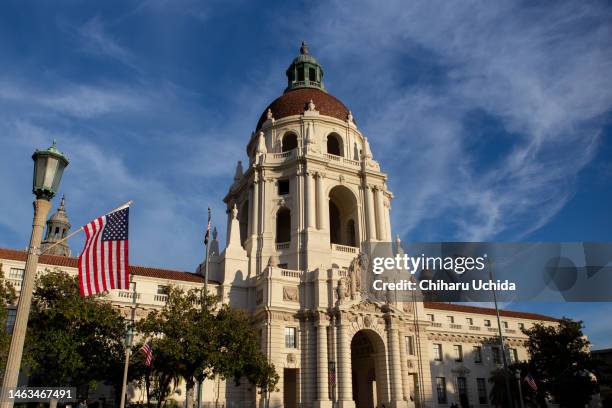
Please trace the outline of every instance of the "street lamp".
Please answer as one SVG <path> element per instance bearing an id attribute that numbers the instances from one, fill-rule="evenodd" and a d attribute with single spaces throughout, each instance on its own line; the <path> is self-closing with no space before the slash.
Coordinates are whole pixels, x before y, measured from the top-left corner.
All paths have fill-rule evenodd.
<path id="1" fill-rule="evenodd" d="M 520 404 L 520 408 L 524 408 L 524 402 L 523 398 L 522 389 L 521 374 L 520 369 L 517 369 L 516 373 L 515 371 L 515 377 L 517 381 L 518 385 L 519 397 Z"/>
<path id="2" fill-rule="evenodd" d="M 7 398 L 9 391 L 17 387 L 27 326 L 31 304 L 39 254 L 39 248 L 45 223 L 51 204 L 51 200 L 57 192 L 64 169 L 69 163 L 68 159 L 58 151 L 54 140 L 52 147 L 42 151 L 36 150 L 32 157 L 34 161 L 33 192 L 37 198 L 34 202 L 34 215 L 31 236 L 17 310 L 16 318 L 12 334 L 0 399 L 0 408 L 13 408 L 13 402 Z"/>

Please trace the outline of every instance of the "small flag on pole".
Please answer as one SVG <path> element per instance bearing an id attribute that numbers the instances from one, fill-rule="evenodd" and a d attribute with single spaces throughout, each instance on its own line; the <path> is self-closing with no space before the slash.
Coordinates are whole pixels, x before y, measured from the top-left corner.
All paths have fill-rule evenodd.
<path id="1" fill-rule="evenodd" d="M 79 278 L 79 284 L 81 296 L 89 296 L 115 289 L 129 289 L 128 241 L 129 207 L 125 207 L 97 218 L 83 227 L 86 235 L 85 246 L 78 260 Z"/>
<path id="2" fill-rule="evenodd" d="M 204 240 L 205 245 L 208 245 L 209 240 L 210 236 L 211 224 L 211 213 L 209 208 L 208 215 L 208 220 L 207 227 Z"/>
<path id="3" fill-rule="evenodd" d="M 140 351 L 144 353 L 145 355 L 145 366 L 150 367 L 152 363 L 153 355 L 151 344 L 149 342 L 145 342 L 141 348 Z"/>
<path id="4" fill-rule="evenodd" d="M 537 391 L 537 385 L 533 377 L 530 373 L 528 374 L 527 374 L 524 380 L 526 381 L 530 388 L 531 388 L 535 391 Z"/>

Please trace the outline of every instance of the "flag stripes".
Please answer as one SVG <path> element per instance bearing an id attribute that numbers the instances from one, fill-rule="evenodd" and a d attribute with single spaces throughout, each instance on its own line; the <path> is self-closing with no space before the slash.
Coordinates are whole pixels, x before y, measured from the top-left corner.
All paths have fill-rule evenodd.
<path id="1" fill-rule="evenodd" d="M 149 342 L 145 342 L 141 348 L 139 350 L 145 354 L 145 366 L 150 367 L 152 363 L 153 356 L 152 347 Z"/>
<path id="2" fill-rule="evenodd" d="M 129 289 L 128 244 L 128 226 L 129 208 L 125 208 L 97 218 L 83 227 L 86 235 L 86 240 L 84 248 L 78 260 L 79 274 L 79 288 L 82 296 L 90 296 L 102 292 L 106 292 L 112 289 Z"/>

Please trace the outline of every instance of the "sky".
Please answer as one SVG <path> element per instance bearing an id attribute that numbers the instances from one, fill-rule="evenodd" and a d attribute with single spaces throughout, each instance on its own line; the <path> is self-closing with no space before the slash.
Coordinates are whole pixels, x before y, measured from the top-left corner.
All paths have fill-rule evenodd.
<path id="1" fill-rule="evenodd" d="M 24 248 L 28 241 L 32 215 L 31 196 L 32 151 L 48 147 L 54 138 L 70 160 L 61 185 L 71 223 L 76 227 L 130 199 L 135 202 L 131 212 L 130 256 L 132 263 L 193 271 L 202 259 L 206 209 L 210 206 L 223 243 L 225 226 L 223 198 L 233 178 L 236 161 L 245 159 L 245 146 L 263 109 L 286 87 L 285 71 L 304 39 L 325 70 L 325 87 L 351 109 L 361 131 L 368 137 L 375 157 L 389 176 L 389 186 L 395 196 L 392 206 L 392 229 L 405 241 L 612 241 L 612 85 L 612 7 L 606 1 L 478 2 L 369 2 L 179 1 L 42 2 L 5 1 L 0 3 L 0 181 L 0 247 Z M 595 347 L 612 347 L 612 303 L 511 304 L 513 308 L 585 320 L 587 333 Z M 70 240 L 73 252 L 81 251 L 82 236 Z"/>

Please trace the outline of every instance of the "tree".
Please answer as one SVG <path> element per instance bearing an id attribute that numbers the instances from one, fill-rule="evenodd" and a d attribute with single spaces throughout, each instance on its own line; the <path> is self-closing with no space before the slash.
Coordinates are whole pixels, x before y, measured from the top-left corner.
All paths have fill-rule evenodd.
<path id="1" fill-rule="evenodd" d="M 24 369 L 28 371 L 30 376 L 30 384 L 44 386 L 75 386 L 86 397 L 90 387 L 94 387 L 98 381 L 114 384 L 121 384 L 121 371 L 117 370 L 124 358 L 124 340 L 126 333 L 125 321 L 120 312 L 109 303 L 103 301 L 103 295 L 92 297 L 80 297 L 77 278 L 57 269 L 40 276 L 37 280 L 28 327 L 24 357 Z"/>
<path id="2" fill-rule="evenodd" d="M 582 333 L 582 321 L 574 321 L 564 317 L 555 325 L 534 324 L 531 328 L 522 330 L 529 338 L 527 344 L 530 360 L 521 366 L 523 373 L 528 372 L 535 378 L 538 387 L 537 394 L 537 399 L 542 402 L 549 395 L 563 407 L 574 407 L 583 406 L 591 400 L 591 396 L 597 392 L 597 386 L 592 374 L 597 368 L 598 363 L 592 357 L 589 351 L 590 343 Z"/>
<path id="3" fill-rule="evenodd" d="M 153 338 L 153 346 L 154 358 L 152 367 L 151 378 L 158 378 L 161 392 L 156 406 L 161 406 L 166 395 L 163 391 L 171 379 L 178 377 L 185 379 L 187 394 L 187 406 L 192 408 L 195 383 L 218 374 L 221 378 L 247 379 L 254 384 L 267 390 L 273 388 L 278 381 L 278 375 L 259 350 L 256 335 L 252 328 L 251 322 L 245 314 L 224 306 L 217 310 L 215 298 L 211 296 L 203 298 L 200 291 L 192 290 L 186 292 L 170 286 L 166 303 L 162 309 L 153 311 L 136 325 L 138 331 L 147 338 Z"/>
<path id="4" fill-rule="evenodd" d="M 1 262 L 0 264 L 0 323 L 4 324 L 7 320 L 8 316 L 8 306 L 14 304 L 16 298 L 16 294 L 13 285 L 3 280 L 4 274 Z M 0 330 L 0 381 L 2 381 L 6 364 L 11 339 L 11 335 L 3 326 Z"/>

